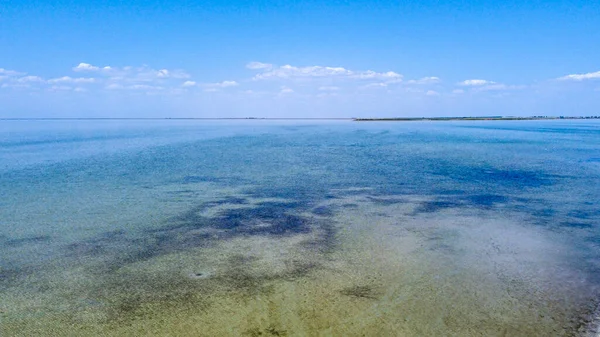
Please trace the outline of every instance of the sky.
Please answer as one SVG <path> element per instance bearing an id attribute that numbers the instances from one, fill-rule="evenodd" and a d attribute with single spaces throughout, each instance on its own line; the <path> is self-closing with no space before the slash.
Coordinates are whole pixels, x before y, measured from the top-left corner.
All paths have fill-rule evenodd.
<path id="1" fill-rule="evenodd" d="M 260 0 L 251 1 L 61 0 L 1 0 L 0 5 L 0 118 L 71 117 L 342 117 L 469 116 L 600 115 L 600 1 L 444 1 L 380 1 L 282 1 Z"/>

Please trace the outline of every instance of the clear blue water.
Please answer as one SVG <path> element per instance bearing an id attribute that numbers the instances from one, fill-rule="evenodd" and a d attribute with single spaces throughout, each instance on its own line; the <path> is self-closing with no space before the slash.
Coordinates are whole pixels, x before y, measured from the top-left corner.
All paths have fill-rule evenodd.
<path id="1" fill-rule="evenodd" d="M 67 335 L 74 326 L 80 334 L 157 334 L 163 329 L 207 334 L 302 334 L 335 333 L 420 335 L 427 332 L 454 335 L 576 335 L 593 331 L 600 287 L 600 123 L 594 121 L 436 122 L 371 123 L 367 122 L 330 122 L 68 121 L 5 121 L 0 124 L 0 330 L 5 335 Z M 309 318 L 290 299 L 320 308 L 322 314 Z M 292 296 L 269 310 L 256 306 L 266 299 L 277 304 L 276 294 Z M 229 310 L 240 314 L 212 325 Z M 348 330 L 350 316 L 361 326 Z M 385 323 L 375 323 L 375 317 L 385 317 Z M 189 322 L 201 322 L 204 330 Z"/>

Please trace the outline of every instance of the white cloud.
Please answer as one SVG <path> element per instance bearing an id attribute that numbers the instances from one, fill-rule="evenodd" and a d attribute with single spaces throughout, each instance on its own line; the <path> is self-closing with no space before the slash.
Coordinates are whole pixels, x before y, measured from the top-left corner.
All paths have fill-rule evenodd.
<path id="1" fill-rule="evenodd" d="M 68 76 L 64 76 L 62 77 L 48 80 L 48 83 L 92 83 L 96 82 L 96 78 L 73 78 Z"/>
<path id="2" fill-rule="evenodd" d="M 100 70 L 100 68 L 87 63 L 81 63 L 72 69 L 74 70 L 72 71 L 96 71 Z"/>
<path id="3" fill-rule="evenodd" d="M 424 77 L 420 79 L 416 80 L 411 80 L 406 83 L 410 84 L 418 84 L 422 85 L 429 84 L 433 84 L 441 82 L 440 78 L 433 76 L 429 77 Z"/>
<path id="4" fill-rule="evenodd" d="M 396 79 L 400 79 L 403 77 L 400 74 L 390 71 L 384 73 L 380 73 L 369 70 L 368 71 L 360 72 L 352 72 L 350 73 L 354 73 L 349 76 L 361 79 L 388 79 L 392 80 Z"/>
<path id="5" fill-rule="evenodd" d="M 279 67 L 272 66 L 268 68 L 257 67 L 254 64 L 252 69 L 264 70 L 255 76 L 253 80 L 278 79 L 316 78 L 341 78 L 364 79 L 396 80 L 402 78 L 402 75 L 391 71 L 381 73 L 369 70 L 365 71 L 354 71 L 340 67 L 312 66 L 302 67 L 298 67 L 290 65 L 279 66 Z"/>
<path id="6" fill-rule="evenodd" d="M 217 85 L 224 88 L 227 87 L 238 86 L 239 84 L 235 81 L 224 81 Z"/>
<path id="7" fill-rule="evenodd" d="M 190 77 L 190 75 L 183 71 L 179 70 L 172 70 L 163 69 L 156 71 L 156 77 L 161 78 L 185 79 Z M 144 66 L 143 68 L 139 68 L 140 73 L 143 73 L 146 68 Z"/>
<path id="8" fill-rule="evenodd" d="M 456 89 L 451 92 L 454 94 L 462 94 L 466 92 L 462 89 Z"/>
<path id="9" fill-rule="evenodd" d="M 373 83 L 367 84 L 359 88 L 362 88 L 360 89 L 378 88 L 385 88 L 389 85 L 386 83 L 381 82 L 379 83 Z"/>
<path id="10" fill-rule="evenodd" d="M 37 76 L 25 76 L 18 79 L 17 78 L 17 82 L 22 83 L 43 82 L 43 80 L 41 77 Z"/>
<path id="11" fill-rule="evenodd" d="M 338 91 L 339 89 L 339 87 L 335 86 L 322 86 L 317 89 L 320 91 L 330 91 L 328 92 L 334 91 Z"/>
<path id="12" fill-rule="evenodd" d="M 3 84 L 2 84 L 1 88 L 31 88 L 31 85 L 30 85 L 26 83 L 5 83 Z"/>
<path id="13" fill-rule="evenodd" d="M 427 96 L 438 96 L 441 95 L 437 92 L 433 90 L 428 90 L 426 93 Z"/>
<path id="14" fill-rule="evenodd" d="M 280 94 L 286 94 L 293 93 L 294 91 L 294 90 L 288 87 L 284 86 L 282 86 L 281 89 Z"/>
<path id="15" fill-rule="evenodd" d="M 81 63 L 72 69 L 77 72 L 97 72 L 105 76 L 109 77 L 110 80 L 115 81 L 144 82 L 149 82 L 158 80 L 175 79 L 186 79 L 191 77 L 189 74 L 181 70 L 172 70 L 164 69 L 156 70 L 146 66 L 136 67 L 129 66 L 121 67 L 104 66 L 103 68 L 86 63 Z"/>
<path id="16" fill-rule="evenodd" d="M 54 85 L 50 87 L 51 92 L 52 91 L 68 91 L 72 90 L 72 87 L 68 86 L 60 85 Z"/>
<path id="17" fill-rule="evenodd" d="M 211 83 L 205 84 L 206 87 L 215 89 L 218 88 L 224 88 L 237 86 L 240 84 L 235 81 L 222 81 L 224 82 Z"/>
<path id="18" fill-rule="evenodd" d="M 113 90 L 122 89 L 124 88 L 123 85 L 115 83 L 113 83 L 108 85 L 107 84 L 106 89 Z"/>
<path id="19" fill-rule="evenodd" d="M 522 85 L 510 85 L 502 84 L 496 83 L 498 84 L 493 84 L 481 86 L 473 90 L 480 92 L 481 91 L 498 91 L 513 90 L 517 90 L 526 88 L 526 86 Z"/>
<path id="20" fill-rule="evenodd" d="M 558 78 L 558 80 L 570 80 L 579 81 L 593 79 L 600 79 L 600 71 L 595 72 L 582 74 L 572 74 L 568 75 Z"/>
<path id="21" fill-rule="evenodd" d="M 106 89 L 115 90 L 163 90 L 164 88 L 165 87 L 142 84 L 124 85 L 117 83 L 113 83 L 106 86 Z"/>
<path id="22" fill-rule="evenodd" d="M 246 66 L 246 68 L 254 70 L 263 69 L 272 69 L 273 65 L 271 64 L 264 63 L 258 62 L 249 62 Z"/>
<path id="23" fill-rule="evenodd" d="M 184 87 L 192 87 L 196 85 L 196 82 L 194 81 L 188 81 L 190 80 L 186 81 L 181 85 Z"/>
<path id="24" fill-rule="evenodd" d="M 458 85 L 465 86 L 480 86 L 492 84 L 496 84 L 494 83 L 496 82 L 479 79 L 470 79 L 458 83 Z"/>
<path id="25" fill-rule="evenodd" d="M 0 75 L 5 75 L 2 77 L 16 76 L 23 75 L 23 73 L 15 71 L 9 70 L 2 68 L 0 68 Z"/>
<path id="26" fill-rule="evenodd" d="M 168 70 L 166 69 L 161 69 L 156 72 L 157 77 L 162 78 L 166 78 L 170 76 L 170 74 Z"/>
<path id="27" fill-rule="evenodd" d="M 150 85 L 142 84 L 137 84 L 133 85 L 126 87 L 127 89 L 140 90 L 160 90 L 164 89 L 163 87 Z"/>

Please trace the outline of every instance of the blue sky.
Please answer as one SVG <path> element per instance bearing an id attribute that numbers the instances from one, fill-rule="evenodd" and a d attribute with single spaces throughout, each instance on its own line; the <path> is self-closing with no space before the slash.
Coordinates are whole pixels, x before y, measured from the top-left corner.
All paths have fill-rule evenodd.
<path id="1" fill-rule="evenodd" d="M 600 2 L 593 1 L 377 1 L 60 1 L 5 0 L 0 3 L 0 117 L 316 117 L 518 115 L 600 115 Z"/>

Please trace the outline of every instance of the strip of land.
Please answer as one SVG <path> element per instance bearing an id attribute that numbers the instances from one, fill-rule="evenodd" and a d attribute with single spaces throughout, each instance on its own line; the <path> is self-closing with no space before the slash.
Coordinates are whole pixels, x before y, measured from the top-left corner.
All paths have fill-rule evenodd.
<path id="1" fill-rule="evenodd" d="M 589 119 L 600 119 L 600 116 L 530 116 L 526 117 L 508 116 L 482 116 L 480 117 L 409 117 L 387 118 L 353 118 L 354 121 L 425 121 L 478 121 L 523 120 L 559 120 L 566 119 L 570 120 Z"/>

